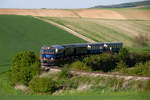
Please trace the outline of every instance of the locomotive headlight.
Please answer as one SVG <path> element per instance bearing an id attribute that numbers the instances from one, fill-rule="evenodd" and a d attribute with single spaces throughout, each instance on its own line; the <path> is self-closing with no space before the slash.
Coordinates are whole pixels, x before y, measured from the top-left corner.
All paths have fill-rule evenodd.
<path id="1" fill-rule="evenodd" d="M 51 58 L 51 60 L 54 60 L 54 58 Z"/>

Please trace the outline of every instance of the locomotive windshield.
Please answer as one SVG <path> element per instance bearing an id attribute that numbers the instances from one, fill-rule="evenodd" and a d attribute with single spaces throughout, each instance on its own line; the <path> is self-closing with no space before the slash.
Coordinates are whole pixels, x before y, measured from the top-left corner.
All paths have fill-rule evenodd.
<path id="1" fill-rule="evenodd" d="M 53 59 L 54 57 L 54 53 L 55 53 L 54 49 L 53 49 L 49 47 L 45 47 L 47 48 L 42 48 L 41 51 L 41 59 L 45 60 L 49 59 Z"/>

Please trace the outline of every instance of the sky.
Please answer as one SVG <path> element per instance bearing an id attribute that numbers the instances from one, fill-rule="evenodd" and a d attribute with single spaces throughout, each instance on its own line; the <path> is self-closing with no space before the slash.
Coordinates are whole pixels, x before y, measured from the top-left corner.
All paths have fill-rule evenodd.
<path id="1" fill-rule="evenodd" d="M 0 0 L 0 8 L 28 8 L 26 9 L 35 8 L 55 8 L 53 9 L 58 8 L 68 9 L 77 8 L 87 8 L 92 7 L 98 5 L 107 5 L 116 4 L 128 2 L 142 1 L 144 0 Z"/>

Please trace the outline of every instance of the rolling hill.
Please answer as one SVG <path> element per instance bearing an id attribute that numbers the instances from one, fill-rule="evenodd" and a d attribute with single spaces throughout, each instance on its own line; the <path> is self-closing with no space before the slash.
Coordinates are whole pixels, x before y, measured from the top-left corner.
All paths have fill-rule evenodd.
<path id="1" fill-rule="evenodd" d="M 34 18 L 30 16 L 26 16 L 10 15 L 0 15 L 0 72 L 7 70 L 9 65 L 12 58 L 17 52 L 25 50 L 30 50 L 34 51 L 38 56 L 41 46 L 46 45 L 62 44 L 73 43 L 86 42 L 82 40 L 65 31 L 54 26 L 50 24 Z"/>
<path id="2" fill-rule="evenodd" d="M 65 18 L 63 17 L 71 18 L 69 17 L 78 18 L 93 18 L 110 19 L 131 19 L 146 20 L 150 20 L 150 10 L 148 9 L 144 9 L 128 8 L 122 8 L 110 9 L 96 8 L 98 9 L 91 8 L 93 9 L 73 9 L 69 10 L 57 9 L 0 9 L 0 14 L 15 15 L 29 15 L 34 16 L 51 17 L 58 17 Z"/>
<path id="3" fill-rule="evenodd" d="M 135 2 L 124 3 L 113 5 L 109 5 L 103 6 L 105 5 L 99 5 L 91 8 L 125 8 L 138 7 L 146 7 L 150 8 L 150 1 L 148 0 L 145 1 Z"/>
<path id="4" fill-rule="evenodd" d="M 126 47 L 128 47 L 132 49 L 136 49 L 136 51 L 143 49 L 147 49 L 150 48 L 150 45 L 148 45 L 141 46 L 139 42 L 145 39 L 150 40 L 150 21 L 140 20 L 118 20 L 110 19 L 112 20 L 104 19 L 100 19 L 82 18 L 46 18 L 53 21 L 54 21 L 67 27 L 75 31 L 76 31 L 81 34 L 98 42 L 109 41 L 122 41 Z M 146 41 L 148 42 L 148 44 L 150 43 L 150 41 Z"/>

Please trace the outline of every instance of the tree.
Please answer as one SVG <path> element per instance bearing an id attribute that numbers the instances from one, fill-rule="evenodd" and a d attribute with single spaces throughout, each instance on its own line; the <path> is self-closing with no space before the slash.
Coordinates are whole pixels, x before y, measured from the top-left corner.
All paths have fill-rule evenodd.
<path id="1" fill-rule="evenodd" d="M 12 84 L 15 85 L 17 83 L 21 83 L 25 85 L 29 85 L 28 84 L 33 77 L 37 75 L 39 75 L 41 69 L 40 68 L 40 61 L 38 57 L 36 56 L 34 52 L 28 51 L 22 51 L 24 52 L 20 52 L 17 54 L 16 55 L 13 59 L 12 61 L 12 65 L 10 69 L 10 72 L 9 77 Z"/>

